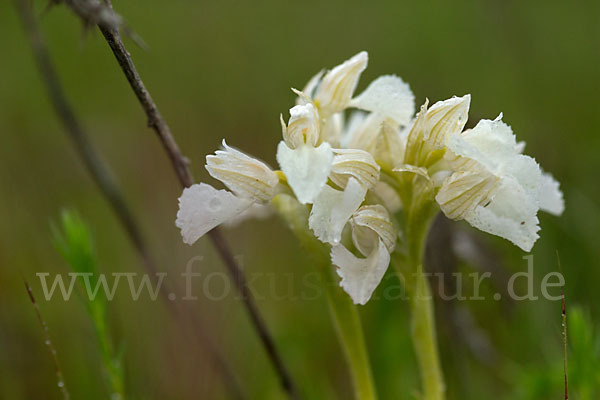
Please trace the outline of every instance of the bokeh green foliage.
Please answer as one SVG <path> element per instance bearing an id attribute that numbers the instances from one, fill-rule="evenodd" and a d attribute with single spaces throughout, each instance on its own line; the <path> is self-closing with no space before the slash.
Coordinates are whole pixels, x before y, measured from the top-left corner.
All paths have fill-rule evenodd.
<path id="1" fill-rule="evenodd" d="M 571 385 L 575 390 L 576 398 L 584 400 L 600 398 L 600 337 L 598 334 L 599 327 L 593 323 L 588 313 L 579 308 L 572 308 L 569 313 L 568 318 L 568 344 L 570 351 L 569 355 L 570 359 L 569 376 Z"/>
<path id="2" fill-rule="evenodd" d="M 419 104 L 471 92 L 470 127 L 481 118 L 494 118 L 500 111 L 533 156 L 562 183 L 567 209 L 561 218 L 541 214 L 541 238 L 534 248 L 536 285 L 545 273 L 557 270 L 556 249 L 562 260 L 567 302 L 585 309 L 590 333 L 600 320 L 598 283 L 600 279 L 600 186 L 597 182 L 600 117 L 597 95 L 600 85 L 600 2 L 589 0 L 574 3 L 561 1 L 473 0 L 414 2 L 391 1 L 195 1 L 113 0 L 115 7 L 150 46 L 148 53 L 127 42 L 139 69 L 191 164 L 197 179 L 216 184 L 203 170 L 203 157 L 218 147 L 222 139 L 276 166 L 274 152 L 281 135 L 278 119 L 295 101 L 290 87 L 300 87 L 320 68 L 332 66 L 363 49 L 370 52 L 370 64 L 361 81 L 359 91 L 378 75 L 394 72 L 410 83 Z M 97 265 L 104 273 L 141 271 L 138 257 L 65 136 L 46 97 L 11 2 L 0 2 L 1 61 L 0 66 L 0 241 L 0 399 L 60 398 L 40 331 L 23 290 L 19 271 L 23 272 L 35 291 L 74 398 L 104 399 L 107 392 L 102 377 L 102 359 L 88 311 L 77 301 L 41 301 L 35 272 L 65 273 L 68 269 L 55 250 L 48 221 L 55 220 L 64 206 L 80 210 L 95 238 Z M 223 266 L 206 240 L 191 248 L 182 244 L 174 222 L 180 190 L 168 161 L 100 34 L 92 30 L 83 35 L 81 25 L 68 10 L 59 6 L 44 14 L 45 1 L 34 1 L 38 17 L 70 99 L 96 145 L 112 168 L 162 270 L 178 276 L 192 256 L 203 255 L 202 273 L 223 272 Z M 483 361 L 474 339 L 455 332 L 449 312 L 438 314 L 441 350 L 450 399 L 560 399 L 562 388 L 562 350 L 560 302 L 542 300 L 512 304 L 490 300 L 457 304 L 455 310 L 465 308 L 499 357 Z M 289 367 L 309 399 L 346 398 L 352 392 L 323 296 L 284 296 L 290 284 L 298 295 L 310 261 L 286 227 L 275 219 L 250 222 L 226 233 L 248 274 L 262 274 L 253 284 L 259 305 Z M 128 392 L 139 398 L 226 398 L 226 393 L 200 342 L 180 334 L 181 327 L 158 301 L 131 301 L 123 291 L 109 305 L 112 336 L 128 344 L 123 362 Z M 419 383 L 410 341 L 406 302 L 381 299 L 399 283 L 390 273 L 368 305 L 359 309 L 381 399 L 409 399 Z M 220 302 L 202 298 L 193 305 L 245 386 L 250 398 L 281 399 L 278 383 L 240 304 L 233 293 Z M 508 274 L 525 269 L 522 253 L 504 241 L 476 233 L 494 251 L 494 258 Z M 572 397 L 591 384 L 592 353 L 576 356 L 575 342 L 571 342 Z M 479 265 L 462 262 L 460 271 L 475 272 Z M 488 283 L 481 289 L 490 295 L 496 288 Z"/>
<path id="3" fill-rule="evenodd" d="M 124 375 L 122 364 L 123 352 L 115 350 L 110 330 L 109 309 L 109 304 L 106 293 L 110 293 L 106 281 L 100 282 L 100 271 L 98 267 L 91 233 L 90 229 L 77 213 L 73 211 L 63 210 L 59 225 L 52 225 L 52 235 L 55 246 L 73 272 L 86 276 L 87 279 L 77 279 L 78 289 L 77 293 L 87 311 L 96 333 L 98 349 L 100 353 L 109 390 L 109 397 L 113 400 L 119 400 L 125 398 Z"/>

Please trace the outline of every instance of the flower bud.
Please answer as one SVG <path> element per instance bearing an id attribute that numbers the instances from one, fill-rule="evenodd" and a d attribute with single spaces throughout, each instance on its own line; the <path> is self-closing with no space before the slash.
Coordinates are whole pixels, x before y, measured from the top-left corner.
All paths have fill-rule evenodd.
<path id="1" fill-rule="evenodd" d="M 206 168 L 211 176 L 221 181 L 234 193 L 240 197 L 247 198 L 259 202 L 264 202 L 268 201 L 274 197 L 276 193 L 276 189 L 279 179 L 275 172 L 262 162 L 228 146 L 223 139 L 223 150 L 216 151 L 214 155 L 208 155 L 206 158 Z"/>
<path id="2" fill-rule="evenodd" d="M 329 177 L 335 184 L 343 188 L 345 187 L 350 177 L 354 177 L 363 187 L 368 189 L 374 186 L 379 179 L 380 168 L 373 158 L 371 154 L 363 150 L 355 149 L 334 149 L 334 156 L 331 171 Z"/>
<path id="3" fill-rule="evenodd" d="M 304 144 L 308 144 L 314 148 L 319 141 L 320 124 L 318 111 L 311 102 L 306 104 L 298 105 L 290 109 L 290 118 L 287 128 L 281 116 L 282 131 L 284 140 L 289 147 L 294 149 Z"/>
<path id="4" fill-rule="evenodd" d="M 365 205 L 358 209 L 353 215 L 350 221 L 352 229 L 352 240 L 358 250 L 365 256 L 369 255 L 378 245 L 380 239 L 390 253 L 394 250 L 397 234 L 388 212 L 382 205 Z"/>
<path id="5" fill-rule="evenodd" d="M 322 80 L 315 96 L 315 102 L 326 117 L 333 114 L 341 111 L 348 106 L 357 85 L 360 75 L 367 65 L 368 59 L 368 54 L 363 51 L 341 64 L 328 71 Z"/>

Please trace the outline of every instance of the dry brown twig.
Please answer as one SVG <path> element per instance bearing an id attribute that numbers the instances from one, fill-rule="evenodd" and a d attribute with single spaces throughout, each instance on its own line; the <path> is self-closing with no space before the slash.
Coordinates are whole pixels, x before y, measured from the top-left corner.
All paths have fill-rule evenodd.
<path id="1" fill-rule="evenodd" d="M 191 186 L 194 182 L 187 160 L 180 150 L 167 124 L 138 73 L 131 57 L 125 46 L 117 29 L 98 25 L 117 60 L 131 87 L 147 116 L 148 124 L 157 134 L 167 152 L 181 185 L 185 188 Z M 279 376 L 281 385 L 287 394 L 294 399 L 299 397 L 298 392 L 277 350 L 263 318 L 258 310 L 253 296 L 248 287 L 244 272 L 235 260 L 229 247 L 217 227 L 209 232 L 209 237 L 223 260 L 237 288 L 241 295 L 250 318 L 275 369 Z"/>
<path id="2" fill-rule="evenodd" d="M 122 30 L 140 47 L 147 49 L 147 46 L 140 36 L 135 33 L 125 22 L 124 18 L 113 10 L 110 1 L 92 0 L 49 0 L 47 8 L 64 3 L 76 14 L 83 23 L 86 30 L 95 26 L 100 26 L 109 29 Z"/>
<path id="3" fill-rule="evenodd" d="M 122 20 L 113 10 L 110 0 L 106 0 L 105 5 L 96 0 L 55 0 L 55 2 L 63 2 L 73 10 L 83 21 L 85 25 L 93 22 L 97 24 L 112 50 L 122 70 L 148 118 L 148 124 L 157 134 L 170 159 L 182 187 L 190 187 L 194 182 L 187 160 L 181 152 L 171 133 L 170 129 L 140 77 L 131 58 L 122 41 L 119 31 Z M 280 380 L 282 387 L 289 397 L 295 399 L 299 397 L 297 389 L 278 352 L 264 320 L 260 313 L 248 286 L 244 272 L 235 260 L 228 245 L 218 229 L 214 229 L 208 234 L 211 240 L 225 264 L 242 298 L 251 321 Z"/>
<path id="4" fill-rule="evenodd" d="M 144 238 L 114 179 L 90 141 L 88 136 L 74 112 L 67 99 L 34 16 L 31 6 L 27 0 L 15 0 L 15 4 L 19 13 L 32 48 L 35 60 L 53 106 L 68 135 L 100 190 L 109 203 L 133 244 L 141 259 L 144 268 L 157 285 L 158 270 L 155 262 L 149 251 Z M 181 321 L 190 321 L 194 326 L 194 335 L 199 336 L 217 370 L 222 374 L 229 390 L 235 398 L 244 398 L 237 379 L 214 344 L 205 331 L 204 324 L 194 310 L 189 307 L 182 309 L 168 297 L 173 293 L 167 284 L 158 285 L 162 299 L 174 317 Z"/>
<path id="5" fill-rule="evenodd" d="M 148 126 L 155 131 L 168 154 L 180 182 L 184 188 L 192 185 L 194 180 L 188 165 L 188 161 L 179 148 L 167 124 L 138 73 L 131 57 L 125 46 L 117 29 L 100 24 L 98 26 L 114 54 L 133 91 L 141 105 L 148 119 Z M 258 310 L 253 296 L 248 287 L 245 275 L 241 267 L 237 264 L 229 247 L 217 227 L 209 232 L 209 237 L 223 260 L 237 288 L 241 295 L 250 318 L 273 365 L 279 376 L 282 387 L 291 398 L 299 398 L 296 387 L 277 350 L 263 318 Z M 108 6 L 112 8 L 111 1 L 107 0 Z"/>

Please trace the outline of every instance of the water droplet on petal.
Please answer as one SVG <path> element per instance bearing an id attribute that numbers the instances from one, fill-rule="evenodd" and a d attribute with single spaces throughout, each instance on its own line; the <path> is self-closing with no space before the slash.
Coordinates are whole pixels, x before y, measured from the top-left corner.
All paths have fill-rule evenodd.
<path id="1" fill-rule="evenodd" d="M 209 211 L 215 212 L 220 210 L 221 206 L 221 202 L 217 197 L 213 198 L 209 201 L 208 206 Z"/>

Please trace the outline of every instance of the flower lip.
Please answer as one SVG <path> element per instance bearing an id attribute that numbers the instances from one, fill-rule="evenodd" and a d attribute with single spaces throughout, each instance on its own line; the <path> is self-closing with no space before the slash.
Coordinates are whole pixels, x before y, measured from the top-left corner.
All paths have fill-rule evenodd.
<path id="1" fill-rule="evenodd" d="M 355 304 L 365 305 L 371 297 L 375 289 L 381 281 L 388 267 L 390 260 L 390 254 L 382 240 L 379 240 L 377 245 L 367 258 L 359 258 L 355 256 L 346 248 L 342 245 L 333 246 L 331 250 L 331 256 L 332 264 L 337 266 L 336 272 L 341 278 L 340 285 L 351 298 Z"/>
<path id="2" fill-rule="evenodd" d="M 218 190 L 207 184 L 201 183 L 196 184 L 184 189 L 179 201 L 179 210 L 177 214 L 176 226 L 181 229 L 181 233 L 184 243 L 191 245 L 210 230 L 221 224 L 233 219 L 242 213 L 253 204 L 250 200 L 238 197 L 231 193 L 225 190 Z"/>
<path id="3" fill-rule="evenodd" d="M 348 221 L 364 200 L 367 190 L 355 179 L 351 177 L 343 191 L 337 190 L 327 185 L 323 189 L 315 201 L 309 217 L 309 225 L 315 235 L 320 241 L 334 245 L 339 244 L 342 236 L 342 232 Z"/>
<path id="4" fill-rule="evenodd" d="M 313 202 L 325 185 L 330 171 L 333 157 L 333 153 L 330 145 L 325 142 L 315 148 L 306 144 L 292 150 L 283 140 L 277 147 L 277 160 L 289 184 L 297 198 L 303 204 L 308 204 Z"/>

